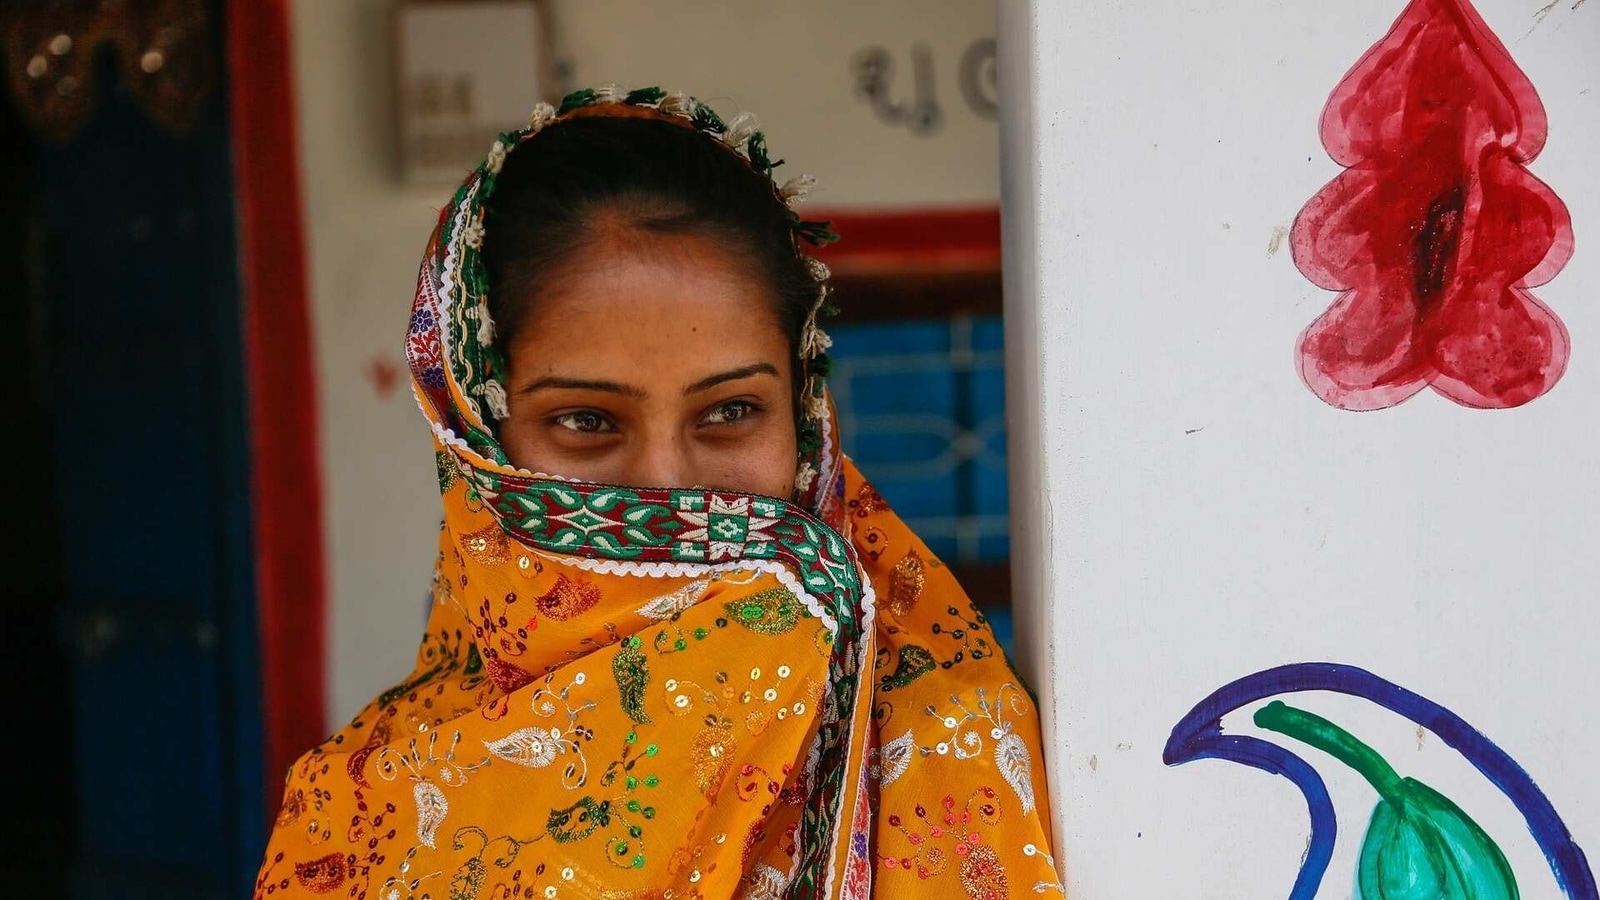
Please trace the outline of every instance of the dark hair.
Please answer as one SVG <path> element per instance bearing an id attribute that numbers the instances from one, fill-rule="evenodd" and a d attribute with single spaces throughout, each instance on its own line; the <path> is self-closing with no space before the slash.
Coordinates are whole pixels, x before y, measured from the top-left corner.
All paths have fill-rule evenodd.
<path id="1" fill-rule="evenodd" d="M 799 379 L 798 347 L 805 321 L 816 301 L 818 287 L 796 249 L 791 215 L 770 180 L 729 148 L 690 127 L 666 120 L 631 116 L 576 117 L 552 125 L 508 154 L 485 205 L 482 256 L 489 280 L 488 304 L 502 350 L 518 331 L 548 274 L 578 260 L 600 224 L 609 220 L 658 234 L 701 235 L 730 250 L 769 288 L 779 324 L 788 340 Z"/>

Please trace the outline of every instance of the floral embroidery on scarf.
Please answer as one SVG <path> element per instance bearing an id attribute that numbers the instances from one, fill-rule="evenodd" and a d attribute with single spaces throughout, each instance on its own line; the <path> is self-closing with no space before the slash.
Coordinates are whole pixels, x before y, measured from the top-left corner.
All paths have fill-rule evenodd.
<path id="1" fill-rule="evenodd" d="M 550 618 L 558 620 L 568 620 L 580 615 L 595 606 L 601 600 L 601 592 L 598 587 L 581 577 L 569 578 L 565 575 L 558 575 L 556 582 L 549 592 L 539 597 L 535 603 L 539 611 Z"/>
<path id="2" fill-rule="evenodd" d="M 640 639 L 634 635 L 623 642 L 613 661 L 613 670 L 622 709 L 630 719 L 639 724 L 651 724 L 651 719 L 644 709 L 645 690 L 649 680 L 648 660 L 640 649 Z"/>
<path id="3" fill-rule="evenodd" d="M 1035 801 L 1032 785 L 1032 759 L 1026 743 L 1013 730 L 1012 721 L 1006 717 L 1007 712 L 1016 717 L 1032 716 L 1032 711 L 1018 685 L 1003 684 L 992 701 L 983 687 L 975 688 L 975 701 L 970 704 L 956 695 L 949 698 L 953 708 L 943 714 L 930 704 L 925 711 L 949 732 L 947 738 L 931 746 L 917 746 L 923 756 L 948 754 L 959 761 L 980 758 L 991 744 L 994 764 L 1001 775 L 1016 793 L 1024 813 L 1033 813 Z"/>
<path id="4" fill-rule="evenodd" d="M 909 612 L 921 595 L 926 581 L 923 560 L 913 548 L 892 569 L 888 593 L 888 607 L 895 616 L 903 617 Z"/>
<path id="5" fill-rule="evenodd" d="M 745 599 L 726 603 L 725 608 L 732 619 L 745 628 L 761 634 L 772 635 L 785 634 L 795 628 L 804 610 L 793 593 L 782 587 L 757 593 Z"/>

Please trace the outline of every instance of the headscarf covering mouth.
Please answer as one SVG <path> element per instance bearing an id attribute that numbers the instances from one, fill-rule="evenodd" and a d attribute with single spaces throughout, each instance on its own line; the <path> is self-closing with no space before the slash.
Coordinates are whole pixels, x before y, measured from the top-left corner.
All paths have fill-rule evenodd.
<path id="1" fill-rule="evenodd" d="M 845 461 L 839 445 L 836 416 L 825 386 L 830 341 L 817 323 L 829 297 L 828 267 L 802 250 L 836 240 L 826 223 L 804 220 L 791 209 L 815 183 L 805 175 L 777 185 L 763 132 L 749 112 L 725 120 L 698 99 L 652 87 L 631 91 L 606 87 L 570 93 L 559 106 L 537 105 L 525 128 L 498 138 L 442 211 L 419 274 L 406 348 L 417 399 L 435 434 L 441 491 L 446 494 L 447 538 L 480 561 L 509 559 L 520 547 L 568 558 L 590 573 L 685 578 L 752 570 L 774 576 L 828 631 L 826 690 L 817 707 L 817 738 L 807 755 L 809 797 L 795 877 L 820 888 L 834 882 L 852 855 L 860 855 L 838 824 L 865 821 L 865 744 L 870 741 L 871 686 L 863 676 L 872 659 L 874 593 L 843 530 Z M 508 154 L 568 119 L 594 116 L 652 117 L 684 125 L 729 149 L 772 183 L 773 201 L 787 210 L 795 251 L 816 282 L 816 296 L 797 347 L 801 372 L 795 492 L 788 500 L 729 491 L 594 484 L 520 470 L 512 465 L 498 442 L 495 423 L 507 415 L 503 360 L 487 300 L 492 288 L 482 256 L 485 206 Z M 497 525 L 466 531 L 467 514 L 475 508 L 492 511 Z M 465 481 L 464 510 L 454 509 L 451 487 Z M 491 670 L 522 672 L 502 660 L 490 659 Z M 508 687 L 522 681 L 522 673 L 504 677 Z"/>
<path id="2" fill-rule="evenodd" d="M 818 295 L 798 350 L 806 381 L 795 497 L 786 499 L 694 488 L 654 489 L 576 482 L 515 469 L 500 448 L 493 424 L 506 400 L 482 260 L 483 206 L 507 153 L 570 116 L 657 116 L 707 134 L 771 177 L 764 136 L 748 115 L 725 120 L 685 94 L 600 88 L 536 109 L 526 129 L 501 137 L 443 211 L 422 264 L 406 347 L 418 400 L 433 429 L 444 513 L 429 622 L 412 672 L 292 767 L 255 891 L 257 899 L 313 896 L 450 897 L 528 896 L 658 900 L 737 896 L 755 900 L 868 900 L 879 877 L 894 896 L 1010 897 L 1014 884 L 1063 893 L 1051 856 L 1036 709 L 953 576 L 841 453 L 825 385 L 827 339 L 814 322 L 827 296 L 827 267 L 813 264 Z M 796 252 L 829 236 L 825 226 L 793 217 Z M 810 181 L 774 185 L 774 203 L 794 200 Z"/>

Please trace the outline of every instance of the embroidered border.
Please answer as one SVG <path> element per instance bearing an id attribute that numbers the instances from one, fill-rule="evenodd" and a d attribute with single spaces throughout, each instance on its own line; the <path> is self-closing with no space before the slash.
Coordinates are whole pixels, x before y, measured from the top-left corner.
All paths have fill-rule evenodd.
<path id="1" fill-rule="evenodd" d="M 547 480 L 541 477 L 490 471 L 466 462 L 461 473 L 493 511 L 507 532 L 524 544 L 550 553 L 592 555 L 607 559 L 647 562 L 710 563 L 744 560 L 780 560 L 794 567 L 806 591 L 820 598 L 831 598 L 834 608 L 828 613 L 841 619 L 858 619 L 855 605 L 865 584 L 851 546 L 837 531 L 790 503 L 761 496 L 674 489 L 642 489 Z"/>

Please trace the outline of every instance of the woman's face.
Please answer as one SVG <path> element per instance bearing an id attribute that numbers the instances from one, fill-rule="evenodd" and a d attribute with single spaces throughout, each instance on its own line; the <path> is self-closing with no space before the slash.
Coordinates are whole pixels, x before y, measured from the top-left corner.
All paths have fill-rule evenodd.
<path id="1" fill-rule="evenodd" d="M 508 418 L 501 423 L 500 442 L 514 465 L 539 473 L 637 487 L 694 487 L 786 497 L 792 492 L 797 460 L 790 348 L 776 316 L 769 289 L 715 243 L 697 236 L 655 234 L 612 228 L 582 253 L 580 263 L 543 285 L 509 344 Z"/>

